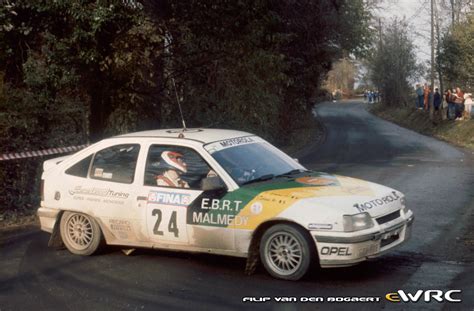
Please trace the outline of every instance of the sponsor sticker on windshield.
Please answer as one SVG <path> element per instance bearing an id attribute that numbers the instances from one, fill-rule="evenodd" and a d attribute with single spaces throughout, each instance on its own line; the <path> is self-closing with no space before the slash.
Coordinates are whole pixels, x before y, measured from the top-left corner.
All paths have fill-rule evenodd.
<path id="1" fill-rule="evenodd" d="M 262 138 L 255 136 L 243 136 L 245 137 L 240 137 L 223 140 L 211 143 L 205 146 L 205 149 L 211 154 L 225 149 L 230 148 L 237 146 L 255 143 L 260 143 L 265 142 Z"/>

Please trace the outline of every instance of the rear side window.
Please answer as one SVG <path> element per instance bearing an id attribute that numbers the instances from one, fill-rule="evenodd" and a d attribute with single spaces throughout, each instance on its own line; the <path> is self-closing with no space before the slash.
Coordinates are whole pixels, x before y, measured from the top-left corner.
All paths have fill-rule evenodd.
<path id="1" fill-rule="evenodd" d="M 75 176 L 80 177 L 86 178 L 88 174 L 90 164 L 92 159 L 92 155 L 91 155 L 86 158 L 80 161 L 68 168 L 65 172 L 66 174 Z"/>
<path id="2" fill-rule="evenodd" d="M 137 160 L 140 148 L 140 145 L 136 144 L 124 144 L 110 147 L 97 152 L 93 161 L 90 173 L 91 178 L 96 179 L 122 183 L 131 183 L 133 182 Z"/>

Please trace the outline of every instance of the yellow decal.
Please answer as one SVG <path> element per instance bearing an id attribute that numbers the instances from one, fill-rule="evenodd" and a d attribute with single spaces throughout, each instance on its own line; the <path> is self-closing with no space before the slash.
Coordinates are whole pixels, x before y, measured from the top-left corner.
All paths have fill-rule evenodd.
<path id="1" fill-rule="evenodd" d="M 386 299 L 392 302 L 399 302 L 401 301 L 400 299 L 400 295 L 399 297 L 398 293 L 390 293 L 386 294 Z"/>
<path id="2" fill-rule="evenodd" d="M 367 182 L 353 178 L 337 176 L 340 186 L 327 186 L 305 187 L 292 188 L 266 191 L 259 194 L 252 200 L 239 212 L 238 216 L 243 217 L 249 220 L 244 223 L 233 222 L 231 225 L 236 229 L 243 229 L 254 230 L 262 223 L 277 216 L 285 210 L 301 199 L 322 197 L 359 195 L 364 196 L 372 196 L 374 193 Z"/>

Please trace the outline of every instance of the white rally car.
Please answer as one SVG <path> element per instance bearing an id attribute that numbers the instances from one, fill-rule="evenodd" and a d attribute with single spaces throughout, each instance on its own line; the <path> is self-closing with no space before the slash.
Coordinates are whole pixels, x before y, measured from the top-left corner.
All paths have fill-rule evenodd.
<path id="1" fill-rule="evenodd" d="M 271 276 L 295 281 L 305 275 L 313 262 L 324 268 L 348 266 L 377 256 L 408 240 L 414 215 L 405 205 L 403 194 L 393 189 L 358 179 L 309 171 L 297 162 L 258 136 L 238 131 L 210 129 L 146 131 L 119 136 L 103 140 L 73 155 L 45 161 L 42 179 L 42 193 L 41 206 L 38 211 L 42 230 L 52 233 L 49 245 L 64 245 L 74 254 L 91 255 L 104 243 L 132 248 L 142 247 L 221 254 L 247 258 L 247 272 L 251 273 L 260 259 Z"/>

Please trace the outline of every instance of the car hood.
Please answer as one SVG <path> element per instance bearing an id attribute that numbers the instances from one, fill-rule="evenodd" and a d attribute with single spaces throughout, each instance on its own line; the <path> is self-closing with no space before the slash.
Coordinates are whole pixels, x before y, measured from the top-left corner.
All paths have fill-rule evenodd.
<path id="1" fill-rule="evenodd" d="M 263 205 L 264 214 L 266 218 L 283 218 L 296 220 L 303 225 L 316 220 L 320 222 L 333 223 L 342 219 L 342 215 L 351 215 L 363 212 L 367 212 L 374 218 L 391 212 L 400 209 L 403 194 L 396 190 L 374 183 L 354 178 L 317 172 L 313 172 L 290 177 L 285 177 L 259 183 L 246 185 L 240 189 L 253 198 L 246 205 L 250 216 L 254 205 Z M 241 214 L 247 214 L 244 209 Z"/>

